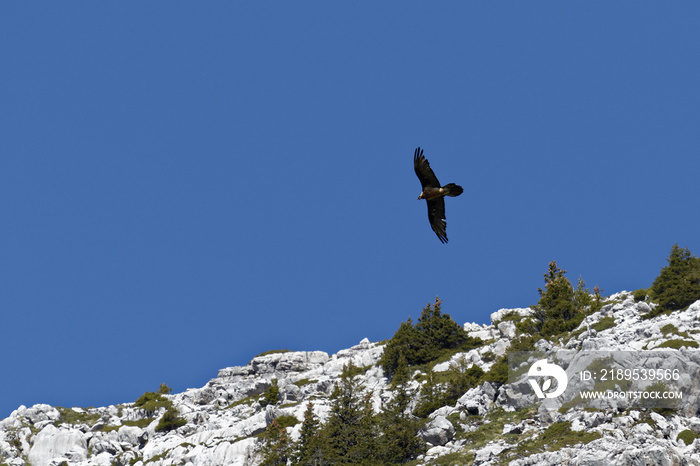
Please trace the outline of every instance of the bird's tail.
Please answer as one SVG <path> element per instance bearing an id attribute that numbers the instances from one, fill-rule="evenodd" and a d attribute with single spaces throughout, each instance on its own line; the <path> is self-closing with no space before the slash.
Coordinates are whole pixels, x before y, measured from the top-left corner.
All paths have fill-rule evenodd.
<path id="1" fill-rule="evenodd" d="M 444 192 L 444 195 L 449 196 L 455 197 L 458 196 L 463 193 L 463 188 L 460 186 L 453 183 L 449 183 L 442 188 Z"/>

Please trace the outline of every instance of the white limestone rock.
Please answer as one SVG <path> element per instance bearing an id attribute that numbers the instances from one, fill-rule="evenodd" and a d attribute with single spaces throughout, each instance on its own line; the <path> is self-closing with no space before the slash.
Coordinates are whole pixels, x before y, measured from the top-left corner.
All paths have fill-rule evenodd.
<path id="1" fill-rule="evenodd" d="M 470 415 L 484 415 L 489 411 L 493 403 L 496 392 L 491 384 L 484 382 L 481 386 L 470 389 L 458 400 L 456 406 L 465 411 Z"/>
<path id="2" fill-rule="evenodd" d="M 504 451 L 513 447 L 503 442 L 490 442 L 481 449 L 476 450 L 475 460 L 475 464 L 481 464 L 485 462 L 490 460 L 492 457 L 496 457 Z"/>
<path id="3" fill-rule="evenodd" d="M 510 321 L 506 321 L 502 322 L 499 322 L 497 326 L 501 337 L 510 339 L 515 338 L 516 334 L 516 326 L 514 322 Z"/>
<path id="4" fill-rule="evenodd" d="M 53 460 L 58 458 L 68 460 L 71 462 L 78 462 L 86 460 L 88 452 L 86 439 L 84 434 L 76 429 L 60 429 L 51 424 L 45 427 L 34 437 L 33 444 L 28 453 L 29 462 L 34 466 L 42 466 L 49 465 Z"/>
<path id="5" fill-rule="evenodd" d="M 443 416 L 437 416 L 429 422 L 426 426 L 419 430 L 418 435 L 425 441 L 434 446 L 440 445 L 440 446 L 444 445 L 454 437 L 455 429 L 452 423 Z"/>
<path id="6" fill-rule="evenodd" d="M 303 372 L 314 369 L 328 361 L 329 357 L 327 353 L 320 351 L 314 351 L 312 352 L 292 352 L 276 353 L 255 357 L 251 362 L 252 372 L 256 374 L 262 374 L 280 372 Z"/>
<path id="7" fill-rule="evenodd" d="M 123 443 L 127 443 L 131 445 L 137 446 L 141 446 L 145 444 L 148 440 L 148 436 L 147 432 L 143 429 L 139 427 L 135 426 L 125 426 L 120 427 L 117 432 L 117 441 Z"/>
<path id="8" fill-rule="evenodd" d="M 510 315 L 516 315 L 522 318 L 531 316 L 535 312 L 530 308 L 515 308 L 511 309 L 501 309 L 491 314 L 490 316 L 492 324 L 495 324 L 502 321 L 506 317 Z"/>

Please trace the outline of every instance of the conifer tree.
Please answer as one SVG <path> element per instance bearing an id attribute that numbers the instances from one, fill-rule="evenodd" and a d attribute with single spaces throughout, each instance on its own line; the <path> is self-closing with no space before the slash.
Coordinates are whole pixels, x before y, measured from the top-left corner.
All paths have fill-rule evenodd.
<path id="1" fill-rule="evenodd" d="M 325 440 L 323 460 L 331 464 L 343 465 L 348 464 L 377 464 L 376 427 L 369 395 L 362 397 L 363 385 L 352 377 L 357 368 L 351 363 L 346 366 L 330 397 L 332 402 L 330 417 L 322 430 L 322 434 Z"/>
<path id="2" fill-rule="evenodd" d="M 309 401 L 304 416 L 304 420 L 300 432 L 300 437 L 296 445 L 295 458 L 294 464 L 302 466 L 313 466 L 321 464 L 322 454 L 322 442 L 320 434 L 320 422 L 313 410 L 313 404 Z"/>
<path id="3" fill-rule="evenodd" d="M 265 441 L 261 452 L 264 459 L 260 466 L 281 466 L 286 465 L 291 455 L 291 442 L 285 428 L 279 424 L 275 418 L 268 426 L 262 437 Z"/>
<path id="4" fill-rule="evenodd" d="M 406 322 L 402 322 L 394 335 L 385 347 L 384 352 L 379 362 L 388 377 L 393 378 L 399 366 L 401 359 L 408 367 L 408 358 L 413 359 L 414 348 L 419 344 L 417 333 L 409 316 Z"/>
<path id="5" fill-rule="evenodd" d="M 442 402 L 442 392 L 438 382 L 437 382 L 435 373 L 432 369 L 427 372 L 425 381 L 420 388 L 420 404 L 415 408 L 414 413 L 418 417 L 423 418 L 427 417 L 432 412 L 436 409 L 444 405 Z"/>
<path id="6" fill-rule="evenodd" d="M 447 348 L 457 348 L 468 338 L 463 328 L 452 319 L 449 314 L 442 314 L 441 309 L 442 302 L 437 296 L 433 305 L 428 304 L 423 310 L 419 319 L 416 325 L 416 330 L 423 336 L 426 341 L 425 347 L 428 352 L 434 352 L 438 349 Z"/>
<path id="7" fill-rule="evenodd" d="M 580 299 L 569 280 L 565 277 L 566 271 L 559 268 L 555 261 L 551 261 L 548 268 L 548 272 L 544 274 L 545 289 L 537 288 L 541 298 L 536 305 L 531 307 L 534 311 L 534 329 L 527 329 L 546 337 L 551 336 L 566 330 L 571 330 L 579 324 L 584 316 L 583 309 L 577 308 L 576 302 Z M 579 285 L 583 284 L 581 279 Z"/>
<path id="8" fill-rule="evenodd" d="M 404 384 L 409 381 L 410 377 L 410 372 L 406 358 L 404 354 L 400 352 L 398 359 L 397 365 L 393 375 L 392 382 L 393 386 Z"/>
<path id="9" fill-rule="evenodd" d="M 381 464 L 403 464 L 414 459 L 425 451 L 425 444 L 416 434 L 423 423 L 410 413 L 410 404 L 415 395 L 415 391 L 409 389 L 407 379 L 396 384 L 393 397 L 385 405 L 382 413 L 378 417 L 378 423 L 381 433 L 378 440 L 379 455 L 381 459 Z M 395 378 L 399 377 L 398 371 Z"/>
<path id="10" fill-rule="evenodd" d="M 172 388 L 170 388 L 167 384 L 163 383 L 161 383 L 159 388 L 157 392 L 155 393 L 162 394 L 169 394 L 172 392 Z"/>
<path id="11" fill-rule="evenodd" d="M 402 323 L 392 339 L 385 346 L 384 353 L 379 362 L 385 372 L 389 377 L 393 377 L 398 367 L 400 357 L 404 357 L 408 366 L 424 364 L 443 356 L 449 351 L 460 349 L 465 351 L 477 347 L 483 342 L 479 339 L 471 337 L 464 331 L 463 327 L 451 319 L 450 315 L 441 313 L 441 300 L 436 297 L 435 303 L 427 305 L 423 310 L 415 326 L 413 326 L 410 317 L 407 322 Z"/>
<path id="12" fill-rule="evenodd" d="M 662 312 L 679 310 L 684 309 L 700 298 L 700 259 L 694 257 L 688 249 L 679 247 L 677 243 L 673 246 L 667 261 L 669 266 L 664 267 L 650 288 L 652 300 L 658 302 L 659 306 L 653 314 L 657 315 Z"/>

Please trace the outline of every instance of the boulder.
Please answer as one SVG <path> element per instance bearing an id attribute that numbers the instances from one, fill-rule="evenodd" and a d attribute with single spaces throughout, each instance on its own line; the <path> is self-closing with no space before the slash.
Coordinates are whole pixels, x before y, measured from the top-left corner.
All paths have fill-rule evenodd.
<path id="1" fill-rule="evenodd" d="M 17 418 L 24 418 L 33 425 L 48 421 L 54 421 L 60 418 L 60 412 L 55 408 L 47 404 L 38 404 L 28 408 L 22 406 L 13 412 L 11 417 L 13 416 Z"/>
<path id="2" fill-rule="evenodd" d="M 121 426 L 117 432 L 117 440 L 120 442 L 126 443 L 137 446 L 142 446 L 148 441 L 148 436 L 147 432 L 143 429 L 139 427 L 135 426 Z"/>
<path id="3" fill-rule="evenodd" d="M 88 452 L 86 439 L 83 433 L 76 429 L 60 429 L 51 424 L 49 424 L 36 435 L 32 446 L 28 454 L 29 462 L 34 466 L 44 466 L 50 464 L 54 458 L 63 458 L 68 459 L 72 462 L 86 461 Z"/>
<path id="4" fill-rule="evenodd" d="M 323 364 L 328 361 L 329 357 L 327 353 L 320 351 L 313 351 L 309 352 L 294 352 L 274 353 L 255 357 L 251 362 L 252 372 L 256 374 L 266 374 L 278 372 L 301 372 L 308 371 Z"/>
<path id="5" fill-rule="evenodd" d="M 492 324 L 500 322 L 508 315 L 516 314 L 521 317 L 526 317 L 532 315 L 534 311 L 530 308 L 514 308 L 512 309 L 501 309 L 491 314 L 490 316 Z"/>
<path id="6" fill-rule="evenodd" d="M 493 457 L 497 456 L 504 451 L 512 447 L 506 444 L 500 443 L 495 443 L 491 442 L 486 445 L 481 449 L 477 450 L 475 458 L 475 463 L 478 464 L 485 462 L 489 460 Z"/>
<path id="7" fill-rule="evenodd" d="M 516 334 L 516 327 L 514 321 L 506 321 L 498 323 L 497 327 L 500 333 L 500 336 L 506 338 L 510 339 L 515 338 Z"/>
<path id="8" fill-rule="evenodd" d="M 437 416 L 425 426 L 419 430 L 418 435 L 424 440 L 433 446 L 440 445 L 444 445 L 454 438 L 455 429 L 452 423 L 443 416 Z"/>
<path id="9" fill-rule="evenodd" d="M 89 450 L 94 454 L 98 454 L 104 452 L 108 453 L 113 456 L 123 451 L 119 442 L 117 439 L 118 435 L 116 431 L 112 431 L 107 433 L 103 432 L 96 433 L 89 441 L 88 444 Z"/>

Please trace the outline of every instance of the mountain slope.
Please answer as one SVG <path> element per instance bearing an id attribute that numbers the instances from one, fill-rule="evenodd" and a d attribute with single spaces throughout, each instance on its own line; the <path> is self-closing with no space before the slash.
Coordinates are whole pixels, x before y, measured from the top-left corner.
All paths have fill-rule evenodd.
<path id="1" fill-rule="evenodd" d="M 261 463 L 262 434 L 274 419 L 293 420 L 286 429 L 292 440 L 298 439 L 307 404 L 312 401 L 314 412 L 322 422 L 329 418 L 332 391 L 348 363 L 363 369 L 354 377 L 361 382 L 374 411 L 381 412 L 396 392 L 378 364 L 385 346 L 364 340 L 357 345 L 332 355 L 322 352 L 279 352 L 256 356 L 248 365 L 225 368 L 202 388 L 190 389 L 182 393 L 157 395 L 151 405 L 137 406 L 133 403 L 90 409 L 52 407 L 47 405 L 19 408 L 0 423 L 0 464 L 37 466 L 66 464 L 85 465 L 256 465 Z M 410 464 L 546 465 L 565 464 L 607 465 L 652 464 L 700 464 L 699 442 L 694 439 L 700 435 L 700 392 L 696 378 L 675 411 L 642 409 L 625 400 L 606 401 L 596 409 L 569 406 L 555 399 L 542 403 L 522 391 L 523 380 L 504 384 L 484 382 L 466 391 L 457 401 L 431 412 L 419 434 L 426 443 L 426 452 Z M 664 348 L 694 362 L 700 334 L 700 300 L 684 311 L 642 320 L 642 316 L 652 308 L 623 292 L 610 297 L 602 310 L 591 315 L 574 331 L 553 341 L 541 340 L 534 346 L 547 353 L 562 351 L 637 351 Z M 515 322 L 532 311 L 523 308 L 492 313 L 490 325 L 464 324 L 469 335 L 482 338 L 484 346 L 451 356 L 451 360 L 432 365 L 432 373 L 437 374 L 477 366 L 487 372 L 506 353 L 517 332 Z M 161 422 L 169 407 L 174 407 L 186 423 L 170 429 Z M 417 392 L 427 381 L 424 373 L 414 371 L 408 386 Z M 683 376 L 698 377 L 696 362 L 685 366 Z M 274 385 L 278 391 L 270 404 L 267 397 Z"/>

